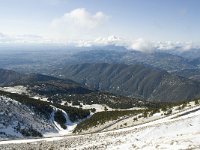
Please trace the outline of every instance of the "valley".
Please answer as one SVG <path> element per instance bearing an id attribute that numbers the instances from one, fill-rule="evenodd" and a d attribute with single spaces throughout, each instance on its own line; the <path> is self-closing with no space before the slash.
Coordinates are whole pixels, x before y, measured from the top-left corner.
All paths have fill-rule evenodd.
<path id="1" fill-rule="evenodd" d="M 0 137 L 0 150 L 200 150 L 200 27 L 200 0 L 194 0 L 100 0 L 0 0 Z"/>
<path id="2" fill-rule="evenodd" d="M 0 149 L 4 150 L 17 149 L 23 150 L 32 149 L 47 149 L 51 150 L 58 149 L 127 149 L 198 149 L 200 145 L 198 142 L 199 132 L 198 126 L 199 122 L 199 111 L 200 83 L 198 80 L 198 66 L 182 56 L 169 53 L 167 54 L 159 52 L 149 54 L 145 54 L 136 51 L 130 52 L 119 46 L 116 51 L 95 50 L 79 52 L 79 51 L 68 54 L 65 59 L 55 63 L 51 63 L 47 59 L 43 66 L 31 65 L 27 62 L 23 62 L 23 66 L 14 64 L 0 69 Z M 123 56 L 121 60 L 116 59 L 119 56 Z M 49 58 L 55 59 L 50 53 Z M 64 53 L 58 53 L 59 56 Z"/>

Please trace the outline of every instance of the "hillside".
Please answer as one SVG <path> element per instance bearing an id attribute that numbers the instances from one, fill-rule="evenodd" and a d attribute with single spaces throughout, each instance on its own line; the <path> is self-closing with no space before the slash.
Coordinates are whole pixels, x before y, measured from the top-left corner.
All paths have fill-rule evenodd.
<path id="1" fill-rule="evenodd" d="M 117 64 L 112 64 L 101 63 L 97 64 L 82 64 L 67 66 L 63 69 L 57 72 L 57 74 L 61 74 L 64 76 L 90 88 L 104 91 L 108 91 L 115 94 L 126 96 L 137 97 L 143 99 L 147 99 L 153 101 L 162 101 L 173 102 L 187 100 L 195 98 L 200 96 L 200 84 L 188 79 L 170 74 L 165 71 L 150 67 L 145 66 L 140 64 L 133 65 Z"/>
<path id="2" fill-rule="evenodd" d="M 62 93 L 71 94 L 80 94 L 89 93 L 92 91 L 88 89 L 81 86 L 77 83 L 71 80 L 67 79 L 65 79 L 65 80 L 50 76 L 39 74 L 21 74 L 17 72 L 10 70 L 0 69 L 0 86 L 4 87 L 7 86 L 11 86 L 22 85 L 28 87 L 28 88 L 31 92 L 43 95 L 56 94 Z"/>
<path id="3" fill-rule="evenodd" d="M 25 74 L 19 73 L 17 72 L 12 70 L 0 69 L 0 85 L 2 86 L 15 85 L 20 84 L 24 84 L 37 83 L 41 82 L 54 81 L 54 82 L 59 81 L 64 83 L 73 84 L 78 84 L 74 82 L 74 81 L 66 79 L 67 80 L 64 80 L 57 78 L 45 75 L 39 74 L 33 74 L 35 73 L 29 74 Z"/>
<path id="4" fill-rule="evenodd" d="M 34 99 L 29 97 L 25 95 L 22 95 L 0 91 L 0 125 L 1 123 L 0 130 L 0 140 L 20 138 L 51 136 L 49 135 L 57 135 L 68 134 L 73 130 L 72 126 L 76 125 L 76 122 L 89 116 L 91 111 L 72 107 L 64 106 Z"/>
<path id="5" fill-rule="evenodd" d="M 194 80 L 199 82 L 200 80 L 200 69 L 183 69 L 185 70 L 181 70 L 179 71 L 173 72 L 173 74 L 181 76 L 187 78 Z"/>
<path id="6" fill-rule="evenodd" d="M 9 84 L 13 84 L 13 82 L 21 79 L 23 75 L 14 71 L 2 69 L 0 69 L 0 78 L 1 76 L 0 81 L 0 86 L 3 85 Z"/>
<path id="7" fill-rule="evenodd" d="M 91 105 L 96 104 L 102 105 L 102 104 L 111 108 L 115 108 L 115 109 L 119 108 L 123 109 L 135 107 L 140 107 L 145 105 L 149 103 L 150 102 L 142 102 L 141 99 L 137 98 L 132 98 L 121 96 L 120 96 L 106 92 L 96 91 L 98 90 L 92 90 L 73 81 L 68 79 L 61 79 L 49 76 L 38 74 L 20 74 L 20 77 L 16 79 L 14 74 L 19 74 L 19 73 L 12 71 L 4 70 L 4 72 L 9 72 L 13 74 L 8 74 L 11 78 L 12 76 L 12 81 L 10 80 L 2 80 L 2 85 L 5 85 L 1 87 L 0 86 L 0 90 L 1 90 L 13 93 L 24 94 L 29 95 L 29 97 L 37 98 L 38 99 L 42 99 L 53 103 L 62 104 L 78 107 L 77 106 Z"/>
<path id="8" fill-rule="evenodd" d="M 199 123 L 200 117 L 200 106 L 198 105 L 195 106 L 193 105 L 179 112 L 164 117 L 162 116 L 158 119 L 144 123 L 130 127 L 127 127 L 122 129 L 114 130 L 82 135 L 78 135 L 62 137 L 58 137 L 35 139 L 22 140 L 0 141 L 0 147 L 2 150 L 11 149 L 50 149 L 54 150 L 61 149 L 65 150 L 72 149 L 78 149 L 82 150 L 89 149 L 101 150 L 103 149 L 107 150 L 114 149 L 169 149 L 177 150 L 184 149 L 200 149 L 200 142 L 199 144 L 200 133 Z M 130 120 L 129 122 L 134 122 L 134 120 Z M 174 111 L 178 111 L 175 108 Z M 159 116 L 156 113 L 155 116 Z"/>

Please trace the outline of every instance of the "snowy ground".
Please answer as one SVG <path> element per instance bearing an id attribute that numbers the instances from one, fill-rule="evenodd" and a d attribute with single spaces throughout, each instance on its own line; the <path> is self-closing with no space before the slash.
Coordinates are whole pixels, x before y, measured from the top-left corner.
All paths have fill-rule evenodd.
<path id="1" fill-rule="evenodd" d="M 142 149 L 146 150 L 163 149 L 169 149 L 173 150 L 180 149 L 200 149 L 200 106 L 197 106 L 181 112 L 161 119 L 137 126 L 111 131 L 99 133 L 71 136 L 41 139 L 24 140 L 12 141 L 4 141 L 0 142 L 0 149 L 13 149 L 11 148 L 20 149 L 41 149 L 45 150 L 48 149 L 64 149 L 68 150 L 77 149 L 92 149 L 96 150 L 100 149 L 104 150 L 105 149 L 113 150 L 118 149 Z"/>
<path id="2" fill-rule="evenodd" d="M 58 133 L 58 131 L 55 127 L 51 120 L 48 120 L 44 117 L 36 113 L 29 107 L 18 102 L 10 98 L 4 96 L 0 96 L 0 140 L 4 140 L 12 138 L 13 139 L 19 138 L 23 138 L 24 137 L 21 133 L 20 130 L 23 129 L 28 129 L 32 128 L 32 129 L 36 130 L 42 134 L 48 132 L 54 133 Z"/>
<path id="3" fill-rule="evenodd" d="M 51 120 L 54 124 L 55 128 L 57 129 L 58 133 L 54 133 L 48 132 L 42 135 L 45 137 L 56 137 L 60 136 L 69 135 L 73 133 L 73 131 L 79 122 L 71 122 L 67 113 L 61 109 L 55 108 L 57 107 L 52 106 L 54 109 L 54 111 L 51 116 Z M 57 110 L 58 110 L 62 111 L 64 115 L 66 120 L 66 124 L 65 124 L 67 128 L 68 129 L 63 129 L 54 119 L 54 115 Z"/>
<path id="4" fill-rule="evenodd" d="M 12 148 L 21 149 L 46 149 L 50 148 L 55 149 L 118 149 L 174 149 L 200 149 L 200 108 L 198 105 L 196 108 L 194 102 L 190 102 L 189 106 L 186 106 L 184 112 L 177 109 L 178 107 L 173 108 L 172 110 L 174 114 L 168 117 L 164 117 L 163 112 L 157 113 L 150 117 L 146 118 L 140 118 L 137 122 L 133 121 L 135 116 L 125 118 L 115 122 L 109 122 L 101 127 L 103 128 L 98 127 L 98 131 L 105 131 L 101 133 L 88 134 L 73 136 L 74 135 L 64 137 L 63 135 L 71 134 L 77 123 L 72 123 L 68 121 L 67 130 L 63 130 L 55 121 L 53 121 L 55 126 L 59 132 L 55 133 L 49 132 L 43 136 L 50 138 L 38 139 L 21 140 L 9 141 L 0 141 L 0 149 L 14 149 Z M 20 86 L 16 86 L 14 87 L 5 87 L 0 89 L 8 92 L 21 94 L 24 93 L 28 94 L 26 87 Z M 103 111 L 106 106 L 109 110 L 113 110 L 105 105 L 94 104 L 92 105 L 82 105 L 86 109 L 96 108 L 97 112 Z M 47 102 L 47 99 L 36 96 L 32 98 L 43 100 Z M 66 119 L 69 120 L 67 114 L 65 113 Z"/>
<path id="5" fill-rule="evenodd" d="M 29 95 L 31 98 L 37 99 L 43 101 L 47 101 L 47 98 L 45 97 L 39 96 L 41 95 L 36 95 L 32 97 L 30 95 L 28 89 L 27 91 L 27 87 L 19 85 L 20 86 L 6 87 L 0 87 L 0 90 L 12 93 L 23 94 Z"/>
<path id="6" fill-rule="evenodd" d="M 76 126 L 79 122 L 71 122 L 69 118 L 67 113 L 61 109 L 60 109 L 63 113 L 66 119 L 66 129 L 61 128 L 61 127 L 54 119 L 54 113 L 59 109 L 53 106 L 54 107 L 54 111 L 51 115 L 51 119 L 47 120 L 47 119 L 39 115 L 27 106 L 20 103 L 14 100 L 4 96 L 0 96 L 0 140 L 15 139 L 19 138 L 23 139 L 25 137 L 16 129 L 20 127 L 22 129 L 28 129 L 32 128 L 37 131 L 41 133 L 44 137 L 50 137 L 67 135 L 72 134 L 73 131 Z"/>
<path id="7" fill-rule="evenodd" d="M 105 107 L 106 107 L 108 111 L 114 110 L 113 109 L 104 104 L 98 104 L 86 105 L 88 104 L 85 105 L 82 103 L 79 104 L 83 106 L 81 108 L 84 109 L 91 109 L 95 108 L 97 110 L 94 112 L 98 112 L 105 111 Z M 67 103 L 67 106 L 76 107 L 76 108 L 80 108 L 80 107 L 79 105 L 72 105 L 72 103 Z M 63 105 L 67 102 L 65 101 L 61 103 Z"/>
<path id="8" fill-rule="evenodd" d="M 27 94 L 28 92 L 27 93 L 27 88 L 23 86 L 15 86 L 11 87 L 0 87 L 0 90 L 12 93 L 24 94 L 23 93 Z"/>
<path id="9" fill-rule="evenodd" d="M 152 115 L 149 114 L 152 112 L 148 112 L 147 117 L 145 117 L 144 118 L 143 113 L 135 115 L 125 116 L 121 117 L 116 120 L 114 120 L 108 121 L 103 124 L 97 125 L 99 126 L 92 127 L 86 130 L 82 130 L 81 133 L 81 134 L 92 133 L 97 132 L 108 131 L 125 128 L 134 126 L 150 122 L 166 117 L 166 112 L 168 112 L 170 109 L 172 114 L 180 113 L 182 111 L 186 111 L 184 110 L 190 109 L 193 107 L 195 107 L 195 103 L 194 101 L 190 101 L 183 109 L 178 108 L 182 106 L 183 105 L 178 106 L 174 106 L 174 107 L 167 110 L 167 111 L 162 111 L 160 108 L 160 111 Z M 137 110 L 142 109 L 144 108 L 140 108 L 134 107 L 136 108 L 131 108 L 131 110 Z M 120 110 L 119 108 L 118 110 Z"/>
<path id="10" fill-rule="evenodd" d="M 137 116 L 142 116 L 142 114 L 139 114 L 135 116 L 123 117 L 126 119 L 118 119 L 120 120 L 115 122 L 117 123 L 107 123 L 107 125 L 104 125 L 104 127 L 103 131 L 109 131 L 111 130 L 125 128 L 130 127 L 142 124 L 150 122 L 166 117 L 165 113 L 167 113 L 160 110 L 161 111 L 156 113 L 151 116 L 145 117 L 147 118 L 141 117 L 141 118 Z M 195 103 L 196 102 L 192 101 L 188 103 L 183 110 L 181 109 L 179 109 L 177 108 L 183 105 L 173 107 L 171 110 L 172 110 L 172 114 L 180 113 L 182 111 L 186 111 L 184 110 L 191 109 L 193 107 L 195 107 Z M 137 121 L 133 121 L 136 117 L 137 119 Z"/>
<path id="11" fill-rule="evenodd" d="M 48 101 L 48 98 L 44 97 L 45 96 L 37 95 L 31 96 L 29 92 L 25 86 L 24 86 L 18 85 L 20 86 L 6 87 L 0 87 L 0 90 L 12 93 L 23 94 L 29 95 L 32 98 L 43 101 Z M 96 112 L 100 112 L 105 110 L 105 106 L 106 107 L 108 111 L 115 110 L 111 108 L 104 104 L 100 105 L 102 104 L 83 105 L 85 104 L 81 103 L 79 104 L 81 104 L 83 109 L 90 109 L 95 108 L 96 110 Z M 80 106 L 79 105 L 75 106 L 72 105 L 72 103 L 68 103 L 65 101 L 64 101 L 60 104 L 63 105 L 64 105 L 66 102 L 68 106 L 77 107 L 75 108 L 80 108 Z M 134 109 L 141 109 L 139 108 L 131 108 Z"/>

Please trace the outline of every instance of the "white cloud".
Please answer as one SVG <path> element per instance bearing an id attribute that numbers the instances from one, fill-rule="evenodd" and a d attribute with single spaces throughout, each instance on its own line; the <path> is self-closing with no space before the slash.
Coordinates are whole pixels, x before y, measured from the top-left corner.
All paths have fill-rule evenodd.
<path id="1" fill-rule="evenodd" d="M 0 34 L 0 43 L 8 43 L 6 42 L 12 41 L 12 37 L 11 37 L 8 35 L 1 33 Z"/>
<path id="2" fill-rule="evenodd" d="M 53 20 L 51 24 L 54 27 L 66 26 L 66 29 L 69 26 L 73 26 L 86 29 L 93 29 L 103 24 L 108 18 L 103 12 L 96 12 L 94 15 L 89 12 L 84 8 L 80 8 L 76 9 L 71 11 L 71 12 L 64 14 L 65 15 L 61 17 Z"/>
<path id="3" fill-rule="evenodd" d="M 135 50 L 143 51 L 148 52 L 150 52 L 154 50 L 155 48 L 155 46 L 153 42 L 147 41 L 141 38 L 138 39 L 133 41 L 130 47 L 131 48 Z"/>
<path id="4" fill-rule="evenodd" d="M 74 10 L 73 10 L 70 12 L 66 13 L 62 16 L 53 20 L 50 25 L 53 31 L 54 30 L 55 32 L 59 32 L 60 35 L 66 37 L 71 38 L 78 37 L 82 37 L 94 34 L 100 32 L 100 28 L 104 28 L 103 27 L 108 19 L 109 17 L 102 12 L 100 11 L 93 14 L 89 12 L 84 8 L 78 8 Z"/>
<path id="5" fill-rule="evenodd" d="M 192 42 L 178 42 L 167 41 L 163 42 L 155 42 L 154 47 L 159 50 L 172 50 L 187 51 L 193 49 L 199 49 L 200 47 L 200 45 Z"/>
<path id="6" fill-rule="evenodd" d="M 167 50 L 186 51 L 193 49 L 200 49 L 200 45 L 195 43 L 189 42 L 178 42 L 166 41 L 160 42 L 156 41 L 149 41 L 141 38 L 131 41 L 124 38 L 112 35 L 113 36 L 104 37 L 100 37 L 92 40 L 66 40 L 62 41 L 53 39 L 45 38 L 43 36 L 35 35 L 30 35 L 26 34 L 22 35 L 10 35 L 2 33 L 0 33 L 0 44 L 59 44 L 67 46 L 82 47 L 101 46 L 112 45 L 119 46 L 123 46 L 129 49 L 130 50 L 135 50 L 145 52 L 163 51 Z"/>
<path id="7" fill-rule="evenodd" d="M 133 41 L 131 45 L 131 49 L 145 52 L 161 51 L 172 50 L 183 51 L 187 51 L 193 49 L 199 49 L 200 47 L 200 45 L 196 43 L 190 42 L 176 42 L 168 41 L 158 42 L 148 41 L 140 38 L 140 39 Z"/>
<path id="8" fill-rule="evenodd" d="M 27 35 L 29 34 L 21 35 L 10 35 L 2 33 L 0 33 L 0 44 L 14 44 L 21 43 L 19 44 L 24 43 L 48 43 L 51 41 L 49 40 L 44 38 L 44 37 L 36 35 Z"/>
<path id="9" fill-rule="evenodd" d="M 1 33 L 0 34 L 0 38 L 4 38 L 5 36 L 5 34 Z"/>
<path id="10" fill-rule="evenodd" d="M 113 36 L 103 37 L 99 37 L 93 40 L 81 40 L 74 42 L 75 45 L 79 47 L 84 47 L 99 46 L 113 45 L 118 46 L 123 46 L 127 47 L 128 42 L 124 39 L 123 38 L 112 35 Z"/>
<path id="11" fill-rule="evenodd" d="M 165 41 L 161 42 L 155 41 L 149 41 L 141 38 L 131 41 L 121 37 L 114 36 L 112 35 L 113 36 L 104 37 L 100 37 L 93 40 L 80 40 L 68 41 L 68 45 L 79 47 L 84 47 L 101 46 L 112 45 L 119 46 L 123 46 L 129 49 L 130 50 L 135 50 L 145 52 L 164 51 L 168 50 L 172 50 L 185 51 L 193 49 L 199 49 L 200 47 L 200 45 L 192 43 L 193 42 L 179 42 Z"/>

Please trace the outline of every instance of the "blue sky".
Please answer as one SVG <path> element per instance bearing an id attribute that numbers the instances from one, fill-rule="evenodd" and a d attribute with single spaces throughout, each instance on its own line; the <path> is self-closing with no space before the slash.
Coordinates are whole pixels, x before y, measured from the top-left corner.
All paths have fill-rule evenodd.
<path id="1" fill-rule="evenodd" d="M 108 37 L 112 35 L 130 40 L 143 39 L 150 41 L 165 41 L 196 42 L 196 43 L 200 42 L 200 8 L 199 10 L 200 0 L 122 0 L 0 0 L 0 34 L 1 32 L 0 40 L 4 38 L 11 39 L 18 37 L 18 39 L 33 38 L 36 40 L 42 37 L 45 39 L 51 39 L 59 41 L 82 40 L 92 40 L 101 37 Z"/>

